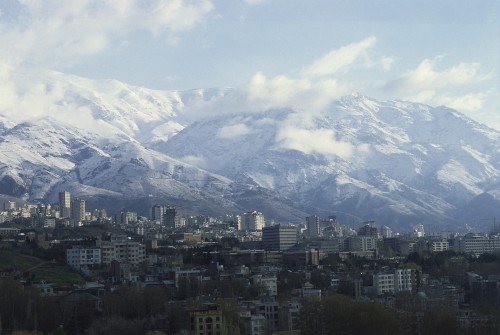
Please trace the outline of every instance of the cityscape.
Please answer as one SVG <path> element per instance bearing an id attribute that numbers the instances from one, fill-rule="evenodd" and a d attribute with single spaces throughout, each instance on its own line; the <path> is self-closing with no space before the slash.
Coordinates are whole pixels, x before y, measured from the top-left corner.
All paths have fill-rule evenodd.
<path id="1" fill-rule="evenodd" d="M 0 143 L 0 335 L 500 335 L 500 16 L 500 0 L 411 1 L 321 0 L 0 0 Z"/>
<path id="2" fill-rule="evenodd" d="M 19 303 L 25 298 L 32 302 L 30 310 L 10 310 L 5 303 L 0 307 L 2 330 L 7 333 L 23 330 L 46 333 L 91 334 L 192 334 L 200 335 L 243 334 L 261 335 L 282 334 L 333 334 L 339 326 L 349 335 L 367 330 L 363 327 L 378 326 L 372 334 L 440 334 L 441 329 L 452 329 L 455 334 L 494 334 L 500 323 L 497 312 L 500 301 L 499 271 L 500 237 L 495 218 L 491 219 L 491 231 L 460 233 L 450 231 L 426 232 L 423 224 L 416 225 L 412 231 L 394 234 L 391 228 L 369 221 L 353 228 L 332 217 L 307 216 L 301 224 L 266 221 L 264 214 L 255 210 L 217 217 L 183 215 L 172 205 L 154 204 L 146 217 L 128 210 L 110 215 L 103 209 L 88 211 L 83 198 L 72 198 L 70 192 L 62 191 L 56 204 L 18 205 L 13 201 L 4 201 L 0 231 L 2 256 L 0 296 L 4 302 L 8 297 L 6 289 L 24 291 Z M 351 311 L 333 322 L 328 310 L 336 305 Z M 29 256 L 37 258 L 39 263 L 26 268 L 15 261 Z M 49 274 L 62 269 L 71 275 L 67 281 Z M 372 316 L 365 320 L 357 320 L 364 307 Z M 43 310 L 50 303 L 50 316 Z"/>

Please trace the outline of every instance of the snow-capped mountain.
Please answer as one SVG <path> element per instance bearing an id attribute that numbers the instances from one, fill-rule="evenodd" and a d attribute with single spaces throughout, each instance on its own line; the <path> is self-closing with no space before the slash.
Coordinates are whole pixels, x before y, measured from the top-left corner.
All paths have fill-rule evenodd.
<path id="1" fill-rule="evenodd" d="M 0 193 L 17 196 L 36 202 L 56 202 L 58 191 L 66 190 L 99 206 L 109 206 L 113 211 L 132 207 L 142 213 L 147 213 L 146 207 L 159 201 L 177 205 L 189 213 L 222 214 L 226 212 L 241 212 L 247 209 L 246 204 L 258 198 L 269 199 L 261 205 L 277 204 L 273 211 L 279 216 L 285 213 L 305 214 L 287 205 L 287 199 L 277 200 L 274 192 L 251 185 L 236 183 L 225 177 L 208 172 L 191 164 L 184 163 L 153 149 L 168 140 L 184 127 L 183 114 L 184 103 L 194 100 L 198 102 L 224 94 L 225 90 L 196 90 L 184 92 L 163 92 L 136 87 L 113 81 L 92 81 L 87 79 L 55 73 L 44 73 L 40 82 L 31 77 L 21 78 L 20 83 L 35 82 L 27 87 L 23 84 L 16 87 L 19 103 L 2 110 L 0 114 L 0 174 Z M 34 109 L 22 110 L 24 104 Z M 25 100 L 40 102 L 36 104 Z"/>
<path id="2" fill-rule="evenodd" d="M 484 224 L 483 217 L 500 216 L 500 133 L 476 122 L 451 109 L 398 101 L 381 102 L 356 94 L 341 99 L 326 111 L 297 110 L 292 108 L 219 115 L 195 119 L 192 111 L 211 108 L 213 100 L 235 99 L 234 90 L 222 89 L 165 92 L 131 86 L 115 81 L 97 81 L 56 73 L 38 74 L 36 78 L 20 73 L 15 85 L 7 90 L 11 97 L 0 104 L 0 193 L 19 196 L 34 201 L 54 202 L 59 190 L 68 190 L 76 196 L 99 200 L 99 205 L 114 204 L 115 211 L 137 203 L 149 204 L 159 198 L 184 208 L 189 213 L 241 212 L 251 209 L 263 211 L 266 216 L 280 220 L 302 222 L 306 214 L 329 215 L 367 220 L 395 227 L 419 223 L 444 227 L 467 224 Z"/>
<path id="3" fill-rule="evenodd" d="M 454 110 L 444 107 L 434 107 L 401 101 L 381 102 L 358 95 L 342 98 L 327 113 L 312 113 L 308 111 L 278 110 L 204 120 L 191 124 L 165 144 L 162 151 L 181 160 L 198 161 L 206 169 L 237 181 L 251 182 L 274 191 L 305 206 L 309 212 L 324 215 L 348 212 L 365 219 L 373 219 L 393 227 L 418 222 L 442 227 L 463 224 L 463 209 L 487 194 L 490 201 L 483 215 L 491 217 L 498 214 L 498 182 L 500 178 L 500 133 L 475 122 Z"/>

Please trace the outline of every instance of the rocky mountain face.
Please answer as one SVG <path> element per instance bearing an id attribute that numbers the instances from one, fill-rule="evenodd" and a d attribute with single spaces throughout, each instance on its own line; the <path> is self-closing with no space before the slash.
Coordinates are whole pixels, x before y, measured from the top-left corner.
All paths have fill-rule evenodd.
<path id="1" fill-rule="evenodd" d="M 35 93 L 21 85 L 15 88 L 21 102 L 31 98 L 39 104 L 20 103 L 0 109 L 0 193 L 18 196 L 34 201 L 55 202 L 59 191 L 66 190 L 93 203 L 118 210 L 128 207 L 146 213 L 145 208 L 156 201 L 164 201 L 177 206 L 185 213 L 221 214 L 225 212 L 239 213 L 254 209 L 262 211 L 267 217 L 282 221 L 303 222 L 305 215 L 336 216 L 352 221 L 374 220 L 379 224 L 405 229 L 418 223 L 443 229 L 488 224 L 488 218 L 500 217 L 500 133 L 476 122 L 451 109 L 397 101 L 381 102 L 356 94 L 341 99 L 325 112 L 289 109 L 269 110 L 259 112 L 217 115 L 200 118 L 190 115 L 190 104 L 196 103 L 198 110 L 212 101 L 232 94 L 230 90 L 196 90 L 185 92 L 164 92 L 135 87 L 114 81 L 94 81 L 55 73 L 45 74 Z"/>

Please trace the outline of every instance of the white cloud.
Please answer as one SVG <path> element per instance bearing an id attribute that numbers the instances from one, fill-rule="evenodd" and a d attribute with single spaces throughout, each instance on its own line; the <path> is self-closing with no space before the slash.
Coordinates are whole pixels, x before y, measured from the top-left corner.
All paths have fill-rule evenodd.
<path id="1" fill-rule="evenodd" d="M 382 67 L 382 69 L 387 71 L 391 69 L 393 64 L 395 60 L 394 57 L 385 56 L 380 59 L 380 63 Z"/>
<path id="2" fill-rule="evenodd" d="M 481 109 L 486 98 L 487 98 L 487 94 L 483 93 L 469 93 L 458 96 L 454 96 L 447 93 L 438 94 L 438 92 L 434 90 L 426 90 L 412 96 L 406 97 L 406 100 L 436 105 L 442 105 L 465 112 L 472 112 L 477 111 Z"/>
<path id="3" fill-rule="evenodd" d="M 429 90 L 443 88 L 458 87 L 482 82 L 490 78 L 492 74 L 479 74 L 480 63 L 460 63 L 441 71 L 435 70 L 437 61 L 444 57 L 440 56 L 433 59 L 424 59 L 415 70 L 411 70 L 395 79 L 386 85 L 386 89 L 401 92 L 409 91 L 414 92 L 424 90 Z"/>
<path id="4" fill-rule="evenodd" d="M 218 130 L 217 137 L 225 139 L 227 139 L 241 136 L 246 135 L 254 131 L 243 123 L 238 123 L 240 124 L 229 125 L 231 126 L 226 126 Z"/>
<path id="5" fill-rule="evenodd" d="M 283 75 L 276 76 L 272 78 L 267 78 L 263 73 L 259 72 L 253 76 L 246 87 L 247 95 L 247 100 L 251 106 L 260 110 L 272 108 L 293 107 L 303 109 L 313 109 L 320 110 L 329 105 L 332 101 L 349 92 L 349 89 L 340 85 L 336 80 L 328 78 L 317 79 L 303 78 L 293 78 Z"/>
<path id="6" fill-rule="evenodd" d="M 484 84 L 493 77 L 493 72 L 485 73 L 481 70 L 481 65 L 478 63 L 467 63 L 463 62 L 439 69 L 439 63 L 445 60 L 445 56 L 438 56 L 432 59 L 425 59 L 415 68 L 401 75 L 384 86 L 385 91 L 409 101 L 419 102 L 432 105 L 444 105 L 468 114 L 474 118 L 477 112 L 483 109 L 486 102 L 493 95 L 486 92 L 482 92 L 479 84 L 483 85 L 482 90 L 487 89 Z"/>
<path id="7" fill-rule="evenodd" d="M 203 156 L 187 155 L 188 156 L 184 156 L 181 158 L 179 160 L 185 163 L 202 168 L 206 166 L 206 160 Z"/>
<path id="8" fill-rule="evenodd" d="M 439 104 L 448 106 L 457 110 L 467 112 L 473 112 L 482 109 L 484 102 L 486 99 L 487 95 L 483 93 L 470 93 L 459 96 L 455 96 L 445 95 L 435 100 L 440 103 Z"/>
<path id="9" fill-rule="evenodd" d="M 315 117 L 310 113 L 299 112 L 290 114 L 278 127 L 276 138 L 276 148 L 297 150 L 307 154 L 318 154 L 330 156 L 338 156 L 344 159 L 351 157 L 356 148 L 351 144 L 337 139 L 334 129 L 325 129 L 319 128 Z"/>
<path id="10" fill-rule="evenodd" d="M 303 70 L 303 73 L 305 77 L 330 75 L 334 74 L 340 70 L 345 69 L 357 62 L 364 66 L 370 66 L 372 62 L 367 54 L 367 51 L 375 46 L 377 41 L 376 37 L 369 37 L 359 42 L 353 43 L 330 52 Z"/>
<path id="11" fill-rule="evenodd" d="M 145 2 L 140 0 L 76 0 L 68 1 L 50 0 L 40 1 L 18 0 L 21 9 L 0 16 L 0 44 L 10 47 L 0 49 L 0 58 L 14 66 L 24 65 L 49 68 L 62 65 L 69 66 L 76 63 L 83 57 L 97 54 L 114 45 L 119 46 L 132 30 L 143 30 L 159 35 L 164 35 L 166 39 L 171 38 L 179 31 L 189 29 L 206 18 L 214 7 L 211 0 L 153 0 Z"/>
<path id="12" fill-rule="evenodd" d="M 244 0 L 245 3 L 249 5 L 258 5 L 263 3 L 267 1 L 265 0 Z"/>
<path id="13" fill-rule="evenodd" d="M 261 111 L 269 109 L 292 108 L 303 110 L 309 113 L 320 113 L 328 109 L 332 102 L 360 88 L 339 77 L 336 72 L 342 69 L 344 74 L 359 66 L 368 67 L 378 66 L 383 70 L 389 69 L 393 61 L 392 57 L 371 57 L 367 51 L 375 46 L 376 37 L 369 37 L 359 42 L 350 44 L 332 51 L 301 71 L 295 76 L 283 74 L 269 77 L 264 72 L 257 72 L 235 93 L 219 97 L 215 97 L 210 101 L 200 100 L 192 100 L 187 107 L 190 115 L 205 116 L 210 112 L 219 113 L 231 113 Z"/>
<path id="14" fill-rule="evenodd" d="M 314 153 L 326 155 L 335 155 L 347 159 L 353 154 L 354 148 L 350 143 L 338 141 L 335 140 L 335 132 L 331 129 L 309 129 L 293 126 L 289 126 L 280 129 L 276 137 L 277 142 L 280 148 L 297 150 L 308 154 L 312 154 Z"/>

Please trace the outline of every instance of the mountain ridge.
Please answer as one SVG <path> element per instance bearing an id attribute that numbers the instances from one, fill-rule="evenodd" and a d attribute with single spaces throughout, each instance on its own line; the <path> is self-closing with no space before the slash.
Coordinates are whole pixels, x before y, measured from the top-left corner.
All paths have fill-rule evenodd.
<path id="1" fill-rule="evenodd" d="M 474 213 L 484 197 L 492 216 L 499 215 L 494 208 L 500 201 L 498 189 L 500 177 L 500 132 L 480 124 L 452 109 L 401 101 L 379 101 L 357 94 L 345 96 L 324 111 L 298 110 L 293 107 L 243 113 L 208 113 L 214 102 L 239 96 L 234 89 L 177 91 L 150 90 L 113 81 L 97 81 L 50 72 L 34 88 L 21 82 L 16 88 L 20 106 L 27 106 L 31 100 L 43 102 L 32 112 L 13 106 L 1 108 L 0 147 L 0 192 L 37 201 L 56 201 L 57 192 L 64 189 L 78 195 L 132 201 L 136 199 L 169 199 L 186 205 L 186 212 L 211 208 L 208 212 L 226 211 L 235 213 L 253 209 L 262 210 L 269 217 L 278 220 L 300 222 L 307 214 L 330 215 L 347 213 L 395 227 L 422 223 L 436 227 L 463 226 L 473 218 L 462 210 L 469 207 L 468 213 Z M 195 112 L 207 108 L 200 119 Z"/>

